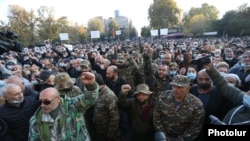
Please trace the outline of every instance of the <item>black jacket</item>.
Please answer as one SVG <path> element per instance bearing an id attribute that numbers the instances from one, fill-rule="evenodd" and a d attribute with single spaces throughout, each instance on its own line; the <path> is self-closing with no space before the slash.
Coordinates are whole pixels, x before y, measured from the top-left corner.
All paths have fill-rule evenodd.
<path id="1" fill-rule="evenodd" d="M 29 125 L 29 121 L 37 109 L 40 105 L 40 101 L 39 103 L 34 97 L 30 96 L 26 96 L 25 95 L 24 100 L 20 107 L 15 107 L 11 105 L 6 101 L 5 100 L 5 104 L 1 107 L 0 108 L 0 118 L 4 120 L 7 124 L 8 128 L 7 133 L 4 137 L 5 137 L 4 139 L 0 139 L 1 141 L 5 141 L 5 138 L 7 139 L 6 141 L 12 141 L 10 140 L 19 141 L 27 141 L 28 139 Z"/>

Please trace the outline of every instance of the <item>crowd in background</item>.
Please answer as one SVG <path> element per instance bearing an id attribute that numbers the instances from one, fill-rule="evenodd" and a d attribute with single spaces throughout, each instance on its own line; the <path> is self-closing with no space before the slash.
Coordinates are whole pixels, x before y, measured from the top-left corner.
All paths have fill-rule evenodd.
<path id="1" fill-rule="evenodd" d="M 236 37 L 234 38 L 206 38 L 156 39 L 155 40 L 96 42 L 85 44 L 75 44 L 72 49 L 62 45 L 47 45 L 39 49 L 30 48 L 22 52 L 11 51 L 0 55 L 0 65 L 1 79 L 0 84 L 2 91 L 0 95 L 1 99 L 0 118 L 8 127 L 0 138 L 15 141 L 47 139 L 58 140 L 125 141 L 155 141 L 160 138 L 166 138 L 172 141 L 193 140 L 203 140 L 204 136 L 203 127 L 211 123 L 210 115 L 214 115 L 226 124 L 249 124 L 250 104 L 250 37 Z M 68 104 L 69 111 L 76 114 L 68 115 L 64 118 L 64 111 L 57 107 Z M 72 127 L 64 127 L 59 119 L 64 119 L 66 124 L 71 123 Z M 57 102 L 51 110 L 46 112 L 46 106 L 54 104 L 52 102 Z M 48 126 L 39 122 L 48 122 L 52 124 Z M 76 103 L 80 102 L 72 108 L 69 103 Z M 82 120 L 73 123 L 74 118 Z M 69 130 L 77 128 L 76 133 Z M 98 97 L 95 92 L 98 87 Z M 237 112 L 240 112 L 240 116 L 236 116 Z M 50 133 L 44 129 L 51 129 Z M 96 82 L 91 82 L 94 77 Z M 162 137 L 160 133 L 165 133 Z M 52 96 L 57 100 L 51 99 Z M 88 81 L 84 80 L 89 77 Z"/>

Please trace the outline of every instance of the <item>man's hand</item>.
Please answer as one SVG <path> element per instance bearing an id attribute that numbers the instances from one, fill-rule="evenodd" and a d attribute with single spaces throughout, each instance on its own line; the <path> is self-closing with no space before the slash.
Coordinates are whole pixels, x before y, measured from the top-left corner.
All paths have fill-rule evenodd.
<path id="1" fill-rule="evenodd" d="M 122 94 L 126 94 L 131 90 L 131 86 L 128 84 L 124 84 L 123 86 L 122 84 L 121 90 Z"/>
<path id="2" fill-rule="evenodd" d="M 213 64 L 211 63 L 207 64 L 205 64 L 204 67 L 206 70 L 209 70 L 213 68 Z"/>
<path id="3" fill-rule="evenodd" d="M 81 82 L 85 85 L 93 85 L 95 82 L 95 75 L 93 73 L 89 72 L 83 72 L 81 76 Z"/>
<path id="4" fill-rule="evenodd" d="M 130 57 L 129 53 L 124 53 L 124 55 L 123 55 L 126 59 L 130 59 Z"/>

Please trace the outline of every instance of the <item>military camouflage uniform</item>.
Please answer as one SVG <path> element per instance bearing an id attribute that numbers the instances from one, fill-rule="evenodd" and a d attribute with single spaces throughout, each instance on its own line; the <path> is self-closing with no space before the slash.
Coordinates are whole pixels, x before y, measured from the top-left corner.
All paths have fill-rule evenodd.
<path id="1" fill-rule="evenodd" d="M 160 93 L 159 98 L 156 104 L 153 114 L 153 120 L 156 131 L 160 131 L 164 132 L 167 137 L 171 140 L 176 141 L 178 141 L 182 139 L 187 140 L 194 140 L 199 134 L 201 130 L 204 120 L 205 113 L 202 102 L 196 97 L 192 94 L 188 93 L 182 101 L 177 103 L 175 100 L 175 98 L 172 90 L 168 90 Z M 179 75 L 174 77 L 173 82 L 172 80 L 171 85 L 174 85 L 178 87 L 189 87 L 190 81 L 186 76 Z"/>
<path id="2" fill-rule="evenodd" d="M 150 97 L 154 100 L 152 101 L 157 101 L 158 96 L 161 91 L 170 90 L 171 88 L 170 82 L 172 79 L 172 78 L 167 76 L 166 80 L 164 80 L 164 81 L 159 78 L 157 73 L 158 67 L 155 63 L 152 62 L 151 54 L 144 54 L 143 56 L 144 60 L 143 71 L 144 73 L 145 83 L 148 84 L 149 87 L 152 92 L 153 90 L 153 95 Z"/>
<path id="3" fill-rule="evenodd" d="M 96 126 L 96 129 L 98 137 L 107 138 L 108 138 L 109 141 L 116 141 L 118 140 L 120 135 L 119 130 L 119 121 L 120 119 L 118 105 L 118 98 L 110 88 L 106 86 L 105 86 L 99 90 L 99 96 L 94 106 L 94 122 Z M 100 138 L 99 141 L 101 140 Z"/>
<path id="4" fill-rule="evenodd" d="M 131 135 L 131 137 L 130 141 L 153 141 L 154 139 L 154 135 L 153 116 L 153 110 L 154 104 L 151 99 L 148 100 L 148 104 L 146 106 L 142 106 L 140 102 L 136 99 L 138 98 L 127 98 L 126 94 L 124 94 L 121 92 L 118 97 L 119 104 L 123 107 L 129 108 L 128 109 L 128 110 L 130 129 L 129 131 Z M 151 95 L 152 93 L 153 92 L 149 91 L 149 87 L 145 84 L 140 84 L 136 86 L 136 91 L 134 91 L 134 95 L 136 95 L 140 93 Z M 145 113 L 149 113 L 145 115 Z"/>
<path id="5" fill-rule="evenodd" d="M 59 109 L 57 114 L 55 120 L 48 114 L 43 113 L 41 108 L 39 108 L 35 114 L 30 120 L 29 141 L 90 141 L 89 134 L 86 128 L 85 127 L 85 123 L 84 119 L 83 114 L 86 110 L 90 106 L 96 101 L 98 94 L 98 86 L 96 83 L 95 85 L 86 87 L 87 89 L 84 93 L 76 97 L 70 98 L 69 97 L 61 98 Z M 80 111 L 78 110 L 81 109 Z"/>
<path id="6" fill-rule="evenodd" d="M 132 57 L 128 59 L 127 58 L 128 66 L 124 67 L 126 68 L 119 69 L 119 75 L 125 80 L 126 80 L 127 83 L 130 84 L 130 85 L 133 91 L 134 90 L 135 90 L 136 85 L 140 84 L 141 82 L 142 84 L 141 78 L 139 74 L 139 69 L 137 64 L 133 58 Z"/>
<path id="7" fill-rule="evenodd" d="M 174 98 L 171 91 L 170 90 L 168 91 L 162 92 L 159 97 L 159 101 L 156 104 L 155 111 L 154 109 L 153 117 L 154 125 L 157 131 L 163 131 L 167 136 L 174 137 L 182 136 L 184 138 L 188 138 L 195 139 L 198 135 L 200 132 L 201 128 L 203 124 L 204 116 L 204 110 L 202 104 L 200 100 L 194 96 L 190 94 L 188 94 L 184 101 L 180 103 L 176 108 L 174 104 L 175 103 Z"/>

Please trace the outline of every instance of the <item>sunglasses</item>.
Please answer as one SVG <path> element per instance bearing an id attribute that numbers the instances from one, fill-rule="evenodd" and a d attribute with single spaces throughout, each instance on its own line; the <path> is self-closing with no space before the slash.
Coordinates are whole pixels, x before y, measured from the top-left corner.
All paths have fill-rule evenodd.
<path id="1" fill-rule="evenodd" d="M 58 97 L 56 97 L 51 100 L 46 100 L 48 99 L 44 100 L 39 100 L 39 102 L 45 105 L 49 105 L 53 102 L 52 101 L 56 99 Z"/>

